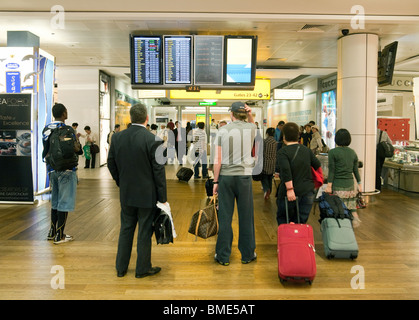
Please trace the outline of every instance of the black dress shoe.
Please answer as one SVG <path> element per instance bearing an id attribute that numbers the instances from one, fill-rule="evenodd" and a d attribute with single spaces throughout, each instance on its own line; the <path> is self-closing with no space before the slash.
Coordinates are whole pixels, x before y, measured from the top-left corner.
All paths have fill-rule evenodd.
<path id="1" fill-rule="evenodd" d="M 138 278 L 143 278 L 145 277 L 154 275 L 160 272 L 161 270 L 161 268 L 159 267 L 155 267 L 151 268 L 148 272 L 142 274 L 138 274 L 136 273 L 135 277 Z"/>
<path id="2" fill-rule="evenodd" d="M 124 277 L 126 275 L 127 271 L 127 270 L 123 271 L 117 271 L 117 277 Z"/>

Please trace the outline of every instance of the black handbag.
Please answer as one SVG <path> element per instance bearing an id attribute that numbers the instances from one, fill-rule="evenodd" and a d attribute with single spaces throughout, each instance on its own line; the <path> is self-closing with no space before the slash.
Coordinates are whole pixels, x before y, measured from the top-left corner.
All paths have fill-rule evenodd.
<path id="1" fill-rule="evenodd" d="M 157 244 L 166 244 L 173 243 L 173 237 L 172 222 L 168 214 L 163 211 L 159 209 L 158 210 L 155 220 L 153 222 L 153 231 L 154 231 Z"/>
<path id="2" fill-rule="evenodd" d="M 386 141 L 381 141 L 382 132 L 383 132 L 381 129 L 379 139 L 380 143 L 379 141 L 377 148 L 377 150 L 378 156 L 381 158 L 388 158 L 393 157 L 394 153 L 394 149 L 393 145 Z"/>
<path id="3" fill-rule="evenodd" d="M 95 153 L 95 154 L 100 152 L 99 146 L 96 144 L 92 143 L 90 146 L 90 149 L 91 153 Z"/>

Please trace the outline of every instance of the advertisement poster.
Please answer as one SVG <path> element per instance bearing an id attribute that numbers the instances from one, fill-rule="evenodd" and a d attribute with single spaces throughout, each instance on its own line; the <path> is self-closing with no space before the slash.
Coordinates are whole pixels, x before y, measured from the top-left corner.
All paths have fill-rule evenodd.
<path id="1" fill-rule="evenodd" d="M 0 179 L 0 202 L 34 202 L 31 156 L 32 152 L 31 129 L 31 103 L 32 99 L 31 94 L 0 94 L 0 165 L 2 176 Z"/>
<path id="2" fill-rule="evenodd" d="M 335 147 L 335 143 L 334 138 L 335 140 L 336 126 L 336 93 L 335 89 L 330 91 L 324 92 L 322 94 L 322 100 L 321 123 L 321 134 L 322 138 L 329 148 L 331 149 Z"/>

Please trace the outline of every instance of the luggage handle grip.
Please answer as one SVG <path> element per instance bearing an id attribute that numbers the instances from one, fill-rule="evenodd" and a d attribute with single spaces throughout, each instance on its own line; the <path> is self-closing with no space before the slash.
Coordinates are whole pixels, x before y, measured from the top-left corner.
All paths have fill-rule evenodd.
<path id="1" fill-rule="evenodd" d="M 285 205 L 286 213 L 287 225 L 289 222 L 288 205 L 288 200 L 286 195 L 285 197 Z M 295 199 L 296 204 L 297 214 L 297 222 L 300 223 L 299 209 L 298 202 L 298 198 L 296 195 L 296 201 Z"/>

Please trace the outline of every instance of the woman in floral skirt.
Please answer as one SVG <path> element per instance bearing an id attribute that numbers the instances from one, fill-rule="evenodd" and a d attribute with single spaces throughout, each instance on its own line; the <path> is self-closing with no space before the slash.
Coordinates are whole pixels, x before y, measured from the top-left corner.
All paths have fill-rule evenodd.
<path id="1" fill-rule="evenodd" d="M 353 227 L 358 227 L 361 221 L 357 213 L 357 208 L 356 201 L 358 192 L 362 192 L 361 180 L 358 168 L 358 159 L 357 155 L 353 149 L 349 148 L 351 141 L 351 136 L 348 130 L 344 129 L 340 129 L 336 132 L 335 141 L 337 147 L 329 151 L 328 158 L 328 164 L 329 168 L 328 175 L 328 185 L 325 192 L 329 193 L 333 193 L 339 196 L 343 201 L 354 217 L 353 222 Z M 354 175 L 356 180 L 357 184 L 356 186 L 354 182 Z"/>

